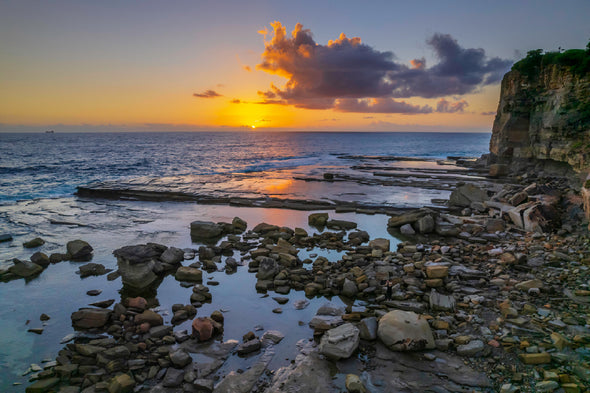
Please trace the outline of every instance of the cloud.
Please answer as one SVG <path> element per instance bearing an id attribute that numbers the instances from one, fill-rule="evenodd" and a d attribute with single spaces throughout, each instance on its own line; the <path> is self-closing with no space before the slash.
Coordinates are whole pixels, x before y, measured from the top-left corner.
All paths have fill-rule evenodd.
<path id="1" fill-rule="evenodd" d="M 469 106 L 468 102 L 463 99 L 459 100 L 455 102 L 451 102 L 441 97 L 437 104 L 436 112 L 443 113 L 451 113 L 464 112 L 465 107 Z"/>
<path id="2" fill-rule="evenodd" d="M 243 102 L 239 99 L 233 99 L 229 102 L 233 104 L 239 104 Z"/>
<path id="3" fill-rule="evenodd" d="M 359 37 L 348 38 L 345 34 L 325 45 L 319 44 L 314 41 L 311 31 L 298 24 L 289 36 L 280 22 L 272 22 L 272 32 L 266 29 L 260 32 L 265 36 L 265 47 L 260 64 L 255 67 L 265 72 L 286 78 L 287 82 L 280 88 L 273 85 L 262 96 L 278 103 L 311 109 L 330 109 L 373 112 L 388 110 L 380 113 L 430 113 L 433 109 L 392 100 L 392 98 L 409 98 L 413 97 L 434 98 L 471 93 L 486 85 L 499 81 L 512 62 L 495 57 L 488 58 L 483 49 L 462 48 L 452 36 L 444 34 L 435 34 L 426 42 L 434 51 L 437 63 L 427 68 L 425 58 L 411 60 L 410 66 L 397 62 L 392 52 L 377 50 L 362 42 Z M 378 101 L 365 101 L 370 98 Z"/>
<path id="4" fill-rule="evenodd" d="M 246 65 L 242 66 L 243 69 L 249 72 L 253 71 L 252 70 L 250 66 Z"/>
<path id="5" fill-rule="evenodd" d="M 213 90 L 207 90 L 201 93 L 194 93 L 193 96 L 199 98 L 212 98 L 221 97 L 222 95 Z"/>
<path id="6" fill-rule="evenodd" d="M 390 113 L 413 114 L 419 114 L 432 113 L 434 109 L 428 105 L 422 106 L 409 104 L 403 101 L 398 101 L 388 98 L 375 98 L 371 99 L 337 99 L 334 109 L 338 111 L 345 112 L 374 113 Z"/>

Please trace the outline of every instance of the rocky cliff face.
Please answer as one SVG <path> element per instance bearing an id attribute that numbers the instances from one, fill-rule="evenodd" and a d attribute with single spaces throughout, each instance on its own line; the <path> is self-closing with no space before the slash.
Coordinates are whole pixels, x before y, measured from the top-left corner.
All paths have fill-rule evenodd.
<path id="1" fill-rule="evenodd" d="M 504 77 L 501 87 L 501 95 L 497 113 L 494 123 L 490 145 L 491 158 L 497 162 L 511 163 L 533 162 L 565 168 L 570 167 L 576 172 L 587 172 L 590 168 L 590 75 L 586 73 L 574 73 L 570 67 L 554 64 L 550 64 L 537 70 L 534 74 L 527 75 L 515 70 L 508 72 Z"/>

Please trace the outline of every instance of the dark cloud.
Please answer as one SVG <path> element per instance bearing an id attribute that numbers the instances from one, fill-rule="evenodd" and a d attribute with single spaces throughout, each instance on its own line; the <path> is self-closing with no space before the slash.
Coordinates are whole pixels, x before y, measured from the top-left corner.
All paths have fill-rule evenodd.
<path id="1" fill-rule="evenodd" d="M 464 109 L 469 105 L 468 102 L 463 99 L 455 102 L 451 102 L 443 98 L 437 102 L 436 112 L 443 113 L 451 113 L 464 112 Z"/>
<path id="2" fill-rule="evenodd" d="M 229 102 L 233 104 L 239 104 L 243 102 L 239 99 L 233 99 Z"/>
<path id="3" fill-rule="evenodd" d="M 202 93 L 194 93 L 193 96 L 199 98 L 212 98 L 221 97 L 222 95 L 213 90 L 207 90 Z"/>
<path id="4" fill-rule="evenodd" d="M 433 108 L 427 105 L 423 106 L 409 104 L 402 101 L 398 101 L 388 98 L 375 98 L 371 99 L 338 99 L 334 107 L 335 110 L 343 112 L 376 113 L 390 113 L 413 114 L 433 113 Z"/>
<path id="5" fill-rule="evenodd" d="M 512 62 L 498 58 L 488 58 L 483 49 L 470 49 L 461 47 L 450 35 L 436 34 L 427 41 L 439 62 L 427 68 L 425 58 L 411 60 L 410 66 L 395 62 L 393 52 L 382 52 L 362 43 L 359 37 L 348 38 L 342 33 L 338 39 L 329 41 L 327 45 L 317 44 L 309 30 L 298 24 L 289 36 L 280 22 L 272 22 L 272 32 L 263 31 L 266 40 L 261 63 L 255 68 L 288 79 L 282 89 L 275 86 L 260 95 L 272 102 L 312 109 L 346 108 L 373 111 L 390 108 L 390 113 L 428 113 L 428 108 L 390 100 L 383 100 L 371 102 L 362 100 L 367 98 L 380 99 L 419 97 L 434 98 L 471 93 L 483 86 L 499 81 Z"/>

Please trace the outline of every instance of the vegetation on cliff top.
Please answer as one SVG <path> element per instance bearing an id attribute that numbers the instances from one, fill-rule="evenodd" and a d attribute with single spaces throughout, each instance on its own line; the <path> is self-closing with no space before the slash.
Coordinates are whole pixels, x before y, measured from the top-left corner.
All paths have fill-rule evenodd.
<path id="1" fill-rule="evenodd" d="M 513 65 L 512 70 L 516 70 L 529 78 L 539 74 L 540 71 L 546 66 L 554 64 L 569 67 L 574 74 L 581 75 L 590 74 L 590 41 L 584 49 L 572 49 L 561 52 L 562 51 L 545 52 L 541 49 L 533 50 L 528 52 L 526 57 L 517 62 Z"/>

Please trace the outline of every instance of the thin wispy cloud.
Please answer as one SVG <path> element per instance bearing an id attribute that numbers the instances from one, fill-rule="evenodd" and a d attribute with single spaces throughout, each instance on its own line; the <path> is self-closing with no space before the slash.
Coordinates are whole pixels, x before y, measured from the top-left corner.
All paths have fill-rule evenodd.
<path id="1" fill-rule="evenodd" d="M 344 33 L 337 40 L 330 40 L 327 45 L 317 44 L 313 38 L 311 31 L 298 24 L 289 36 L 280 22 L 272 22 L 272 32 L 266 29 L 261 31 L 265 38 L 265 47 L 261 63 L 255 67 L 259 70 L 284 77 L 288 80 L 283 87 L 272 86 L 266 91 L 259 93 L 266 103 L 291 105 L 297 107 L 311 109 L 333 109 L 345 112 L 392 113 L 418 114 L 434 112 L 433 108 L 427 105 L 421 106 L 394 99 L 415 97 L 434 98 L 472 93 L 484 86 L 498 82 L 513 62 L 496 57 L 489 58 L 483 49 L 463 48 L 449 34 L 434 34 L 426 43 L 432 49 L 437 60 L 435 64 L 428 68 L 425 58 L 411 60 L 410 65 L 397 62 L 392 52 L 377 50 L 361 41 L 359 37 L 348 38 Z M 462 112 L 467 102 L 442 104 L 440 112 Z"/>
<path id="2" fill-rule="evenodd" d="M 221 97 L 222 95 L 215 91 L 210 89 L 205 91 L 201 93 L 194 93 L 193 96 L 199 98 L 212 98 Z"/>
<path id="3" fill-rule="evenodd" d="M 437 104 L 436 112 L 443 113 L 456 113 L 460 112 L 460 113 L 464 112 L 464 109 L 469 105 L 467 101 L 463 99 L 453 102 L 447 100 L 441 97 Z"/>

